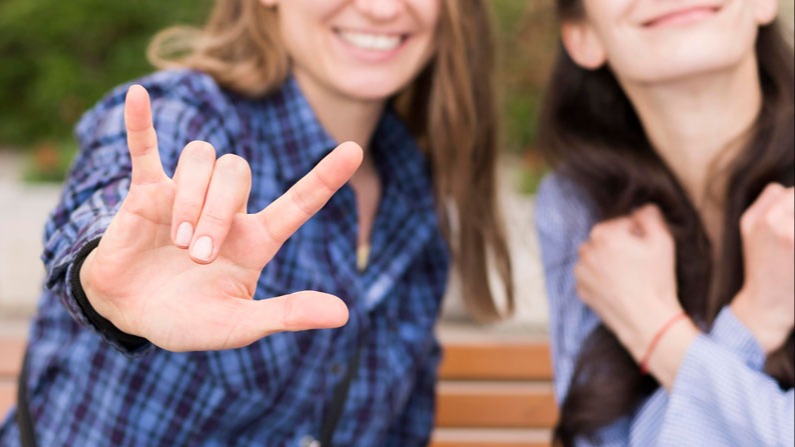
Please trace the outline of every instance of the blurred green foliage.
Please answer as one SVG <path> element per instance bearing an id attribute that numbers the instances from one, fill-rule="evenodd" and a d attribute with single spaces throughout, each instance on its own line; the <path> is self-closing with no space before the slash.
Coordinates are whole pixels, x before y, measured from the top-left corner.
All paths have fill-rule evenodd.
<path id="1" fill-rule="evenodd" d="M 499 83 L 502 106 L 502 115 L 504 146 L 509 155 L 518 158 L 519 182 L 516 187 L 521 193 L 534 194 L 547 169 L 535 146 L 538 132 L 538 121 L 541 102 L 550 69 L 558 49 L 559 43 L 553 0 L 492 0 L 498 24 L 498 38 L 501 58 Z"/>
<path id="2" fill-rule="evenodd" d="M 82 113 L 115 85 L 138 77 L 152 70 L 145 57 L 145 48 L 156 31 L 173 24 L 196 23 L 206 16 L 210 0 L 137 0 L 119 1 L 97 0 L 2 0 L 0 4 L 0 121 L 0 145 L 31 147 L 45 141 L 61 142 L 70 139 L 72 126 Z"/>
<path id="3" fill-rule="evenodd" d="M 498 37 L 501 59 L 500 82 L 505 142 L 506 149 L 513 153 L 524 154 L 532 149 L 537 137 L 537 119 L 544 86 L 558 45 L 555 16 L 551 0 L 492 0 L 498 24 Z"/>

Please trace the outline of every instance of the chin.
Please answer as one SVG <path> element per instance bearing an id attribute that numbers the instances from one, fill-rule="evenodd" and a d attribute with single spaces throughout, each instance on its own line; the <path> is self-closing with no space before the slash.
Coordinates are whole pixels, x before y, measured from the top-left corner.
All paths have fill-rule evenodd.
<path id="1" fill-rule="evenodd" d="M 382 101 L 390 98 L 407 87 L 410 81 L 404 81 L 401 79 L 395 79 L 393 75 L 391 79 L 385 79 L 376 75 L 360 75 L 356 76 L 351 76 L 338 84 L 338 90 L 346 96 L 357 100 L 368 101 Z"/>
<path id="2" fill-rule="evenodd" d="M 625 66 L 623 71 L 619 66 L 617 71 L 625 73 L 624 79 L 650 84 L 672 82 L 700 76 L 711 73 L 717 73 L 735 68 L 744 62 L 749 55 L 753 54 L 753 44 L 743 45 L 736 41 L 734 45 L 711 45 L 670 47 L 641 60 L 636 59 Z M 634 70 L 628 68 L 633 66 Z"/>
<path id="3" fill-rule="evenodd" d="M 626 59 L 624 66 L 633 73 L 627 72 L 628 78 L 650 83 L 672 81 L 730 70 L 746 61 L 748 57 L 753 55 L 757 31 L 757 27 L 748 25 L 729 30 L 725 27 L 711 26 L 688 28 L 664 35 L 657 36 L 655 40 L 645 40 L 645 48 L 637 47 L 631 54 L 644 54 L 644 57 L 631 57 Z"/>

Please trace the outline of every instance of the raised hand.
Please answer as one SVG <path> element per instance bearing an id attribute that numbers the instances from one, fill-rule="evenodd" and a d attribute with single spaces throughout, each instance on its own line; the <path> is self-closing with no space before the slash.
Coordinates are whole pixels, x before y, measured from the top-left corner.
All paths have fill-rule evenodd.
<path id="1" fill-rule="evenodd" d="M 148 93 L 141 86 L 133 86 L 128 92 L 125 109 L 129 151 L 132 159 L 132 180 L 129 193 L 98 246 L 87 258 L 80 273 L 82 285 L 92 306 L 122 331 L 145 338 L 161 348 L 174 351 L 216 350 L 242 347 L 275 332 L 339 327 L 347 322 L 348 312 L 343 302 L 334 296 L 311 291 L 258 301 L 253 300 L 260 273 L 286 240 L 327 202 L 337 189 L 346 183 L 362 161 L 362 149 L 352 142 L 338 147 L 284 195 L 258 214 L 247 214 L 246 208 L 251 184 L 251 174 L 247 161 L 229 154 L 216 160 L 215 150 L 208 143 L 194 142 L 184 148 L 173 180 L 165 174 L 160 160 Z"/>
<path id="2" fill-rule="evenodd" d="M 603 321 L 614 333 L 636 360 L 640 360 L 657 330 L 673 315 L 682 310 L 677 298 L 675 267 L 675 244 L 661 213 L 656 206 L 648 205 L 630 215 L 598 224 L 592 230 L 590 239 L 582 245 L 579 251 L 579 261 L 575 268 L 576 287 L 579 296 Z"/>
<path id="3" fill-rule="evenodd" d="M 768 186 L 752 206 L 744 214 L 740 223 L 743 241 L 745 268 L 745 279 L 743 287 L 731 305 L 735 314 L 751 331 L 764 350 L 769 353 L 781 346 L 793 329 L 795 322 L 795 202 L 795 189 L 773 184 Z"/>
<path id="4" fill-rule="evenodd" d="M 675 243 L 662 214 L 655 205 L 646 205 L 627 216 L 597 225 L 592 232 L 591 239 L 583 245 L 580 251 L 580 261 L 575 270 L 578 292 L 585 303 L 595 311 L 641 367 L 651 373 L 664 388 L 671 389 L 681 364 L 689 347 L 700 333 L 690 319 L 685 318 L 678 299 L 675 269 Z"/>

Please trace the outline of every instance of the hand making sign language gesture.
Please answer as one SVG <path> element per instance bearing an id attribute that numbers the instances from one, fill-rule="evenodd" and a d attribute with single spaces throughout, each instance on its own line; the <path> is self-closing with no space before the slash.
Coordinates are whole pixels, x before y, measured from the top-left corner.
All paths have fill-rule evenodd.
<path id="1" fill-rule="evenodd" d="M 216 160 L 215 150 L 206 142 L 192 142 L 182 152 L 173 180 L 165 174 L 160 160 L 148 93 L 143 87 L 133 86 L 127 93 L 125 112 L 129 151 L 132 159 L 132 180 L 129 193 L 98 246 L 87 258 L 80 273 L 81 282 L 92 307 L 122 331 L 144 338 L 164 349 L 174 351 L 220 350 L 242 347 L 275 332 L 339 327 L 347 322 L 348 312 L 342 301 L 331 295 L 310 291 L 259 301 L 253 300 L 260 273 L 286 240 L 304 223 L 323 207 L 331 197 L 356 171 L 363 157 L 361 148 L 353 143 L 342 144 L 280 198 L 258 213 L 249 215 L 246 210 L 251 184 L 251 173 L 247 162 L 238 156 L 226 155 Z"/>

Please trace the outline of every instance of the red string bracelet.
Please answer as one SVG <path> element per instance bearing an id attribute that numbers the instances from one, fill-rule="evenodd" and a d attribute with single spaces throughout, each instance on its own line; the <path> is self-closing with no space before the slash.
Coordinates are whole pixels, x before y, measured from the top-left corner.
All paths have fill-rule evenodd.
<path id="1" fill-rule="evenodd" d="M 648 362 L 657 345 L 665 334 L 679 321 L 687 316 L 686 312 L 681 311 L 666 322 L 657 332 L 648 347 L 647 350 L 640 363 L 640 370 L 643 375 L 648 375 Z"/>

